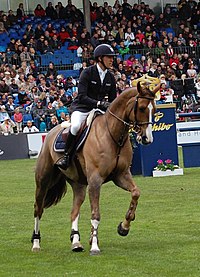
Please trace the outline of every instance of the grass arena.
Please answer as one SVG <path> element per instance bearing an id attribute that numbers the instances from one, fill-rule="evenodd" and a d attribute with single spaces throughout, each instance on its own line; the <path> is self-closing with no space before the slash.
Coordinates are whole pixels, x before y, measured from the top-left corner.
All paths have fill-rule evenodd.
<path id="1" fill-rule="evenodd" d="M 118 276 L 163 277 L 200 277 L 199 252 L 199 232 L 200 226 L 199 211 L 200 179 L 199 168 L 184 168 L 184 176 L 174 176 L 157 178 L 137 176 L 133 177 L 141 191 L 141 195 L 136 214 L 136 218 L 127 237 L 122 237 L 117 234 L 117 228 L 119 221 L 123 218 L 130 197 L 129 193 L 118 188 L 111 183 L 103 185 L 101 195 L 101 223 L 99 227 L 99 239 L 102 252 L 100 256 L 89 256 L 90 209 L 88 195 L 81 209 L 80 228 L 81 238 L 85 251 L 81 253 L 74 253 L 70 250 L 71 245 L 69 237 L 71 228 L 70 215 L 72 204 L 72 192 L 70 186 L 66 195 L 58 205 L 45 210 L 41 223 L 42 240 L 40 253 L 31 253 L 31 236 L 33 228 L 33 210 L 35 186 L 34 177 L 35 159 L 25 160 L 0 161 L 1 166 L 0 175 L 0 193 L 1 217 L 0 232 L 1 236 L 0 253 L 0 276 L 17 276 L 83 276 L 87 277 Z"/>

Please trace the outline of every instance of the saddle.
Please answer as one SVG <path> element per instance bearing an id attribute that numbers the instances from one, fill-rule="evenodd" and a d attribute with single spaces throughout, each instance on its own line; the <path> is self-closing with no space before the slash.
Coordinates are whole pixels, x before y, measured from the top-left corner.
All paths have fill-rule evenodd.
<path id="1" fill-rule="evenodd" d="M 81 124 L 81 127 L 76 137 L 75 150 L 76 153 L 83 145 L 88 135 L 92 125 L 92 123 L 97 116 L 104 114 L 104 112 L 99 109 L 93 109 L 89 114 L 85 121 Z M 70 124 L 66 124 L 66 126 L 61 124 L 62 129 L 61 130 L 58 134 L 54 142 L 54 146 L 53 147 L 55 152 L 63 153 L 65 148 L 65 144 L 67 139 L 69 130 L 70 128 Z"/>

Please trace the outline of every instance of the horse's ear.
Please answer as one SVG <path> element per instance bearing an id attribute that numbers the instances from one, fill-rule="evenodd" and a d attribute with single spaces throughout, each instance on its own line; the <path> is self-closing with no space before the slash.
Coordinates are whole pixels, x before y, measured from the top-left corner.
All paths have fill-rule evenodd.
<path id="1" fill-rule="evenodd" d="M 137 90 L 139 94 L 141 91 L 141 86 L 140 82 L 141 81 L 137 82 Z"/>

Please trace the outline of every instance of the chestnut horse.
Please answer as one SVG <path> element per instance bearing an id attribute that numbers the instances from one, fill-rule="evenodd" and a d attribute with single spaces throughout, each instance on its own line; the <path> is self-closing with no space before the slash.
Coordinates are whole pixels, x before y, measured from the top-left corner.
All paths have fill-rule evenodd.
<path id="1" fill-rule="evenodd" d="M 83 250 L 83 246 L 81 245 L 78 227 L 78 223 L 81 206 L 85 199 L 87 185 L 91 209 L 91 217 L 90 254 L 95 255 L 100 253 L 98 238 L 98 227 L 100 220 L 99 202 L 101 185 L 112 180 L 119 187 L 131 193 L 131 201 L 124 220 L 118 225 L 118 233 L 123 236 L 127 235 L 129 231 L 131 221 L 135 220 L 135 214 L 140 192 L 133 180 L 130 170 L 130 166 L 132 161 L 132 148 L 128 133 L 129 128 L 133 128 L 137 135 L 137 141 L 142 144 L 149 144 L 153 142 L 152 129 L 152 118 L 155 111 L 155 107 L 154 100 L 156 91 L 159 89 L 159 84 L 153 88 L 150 81 L 138 81 L 137 87 L 128 89 L 121 93 L 111 104 L 108 110 L 102 115 L 96 117 L 92 124 L 91 129 L 83 146 L 76 154 L 72 162 L 70 167 L 66 170 L 59 169 L 55 164 L 57 160 L 61 157 L 61 153 L 55 153 L 53 146 L 54 142 L 61 129 L 60 124 L 52 129 L 47 135 L 39 156 L 37 162 L 35 176 L 36 186 L 34 212 L 35 224 L 32 239 L 33 244 L 32 251 L 40 251 L 40 230 L 39 225 L 44 209 L 56 204 L 59 202 L 66 192 L 66 181 L 71 185 L 73 192 L 73 205 L 71 213 L 71 236 L 72 250 L 78 252 Z"/>

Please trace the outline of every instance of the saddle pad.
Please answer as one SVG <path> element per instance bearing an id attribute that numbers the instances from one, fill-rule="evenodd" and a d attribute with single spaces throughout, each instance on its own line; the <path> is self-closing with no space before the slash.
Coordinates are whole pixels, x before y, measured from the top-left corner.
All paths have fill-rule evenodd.
<path id="1" fill-rule="evenodd" d="M 65 145 L 65 141 L 63 139 L 62 134 L 64 130 L 63 128 L 58 134 L 54 142 L 54 151 L 57 152 L 64 152 Z"/>
<path id="2" fill-rule="evenodd" d="M 103 112 L 98 109 L 96 110 L 92 110 L 91 114 L 92 116 L 92 120 L 87 120 L 87 122 L 88 126 L 85 127 L 82 131 L 82 132 L 77 135 L 77 138 L 75 150 L 78 151 L 81 147 L 85 141 L 89 133 L 93 120 L 99 115 L 104 114 L 104 112 Z M 55 140 L 54 145 L 54 151 L 57 152 L 63 153 L 65 148 L 65 142 L 63 139 L 62 132 L 63 134 L 64 129 L 62 129 L 58 134 Z"/>

